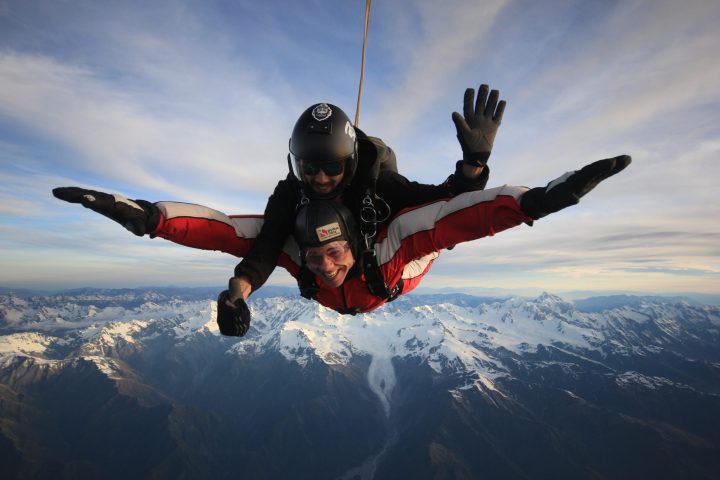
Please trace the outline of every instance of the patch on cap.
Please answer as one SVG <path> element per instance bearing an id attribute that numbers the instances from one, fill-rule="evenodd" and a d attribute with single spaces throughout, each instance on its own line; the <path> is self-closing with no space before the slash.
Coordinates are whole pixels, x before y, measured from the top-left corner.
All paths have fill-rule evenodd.
<path id="1" fill-rule="evenodd" d="M 315 106 L 311 113 L 313 118 L 318 121 L 323 121 L 329 118 L 332 114 L 332 110 L 326 103 L 322 103 Z"/>
<path id="2" fill-rule="evenodd" d="M 356 140 L 356 134 L 355 129 L 352 124 L 348 121 L 347 120 L 345 127 L 345 132 L 353 141 Z"/>
<path id="3" fill-rule="evenodd" d="M 342 236 L 342 232 L 340 226 L 337 222 L 335 222 L 316 228 L 316 233 L 320 242 L 324 242 L 328 240 Z"/>

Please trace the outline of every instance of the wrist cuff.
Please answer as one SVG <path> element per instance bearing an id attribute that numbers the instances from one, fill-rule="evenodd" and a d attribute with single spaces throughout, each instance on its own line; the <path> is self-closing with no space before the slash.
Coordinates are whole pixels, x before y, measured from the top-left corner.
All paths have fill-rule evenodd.
<path id="1" fill-rule="evenodd" d="M 462 173 L 462 166 L 464 161 L 460 160 L 456 164 L 455 172 L 450 176 L 447 182 L 451 192 L 454 196 L 465 192 L 472 191 L 483 190 L 488 182 L 489 176 L 489 167 L 485 166 L 485 167 L 480 175 L 477 179 L 467 179 Z"/>
<path id="2" fill-rule="evenodd" d="M 491 152 L 473 152 L 467 153 L 463 152 L 463 161 L 468 164 L 473 166 L 480 167 L 486 165 L 490 156 Z"/>

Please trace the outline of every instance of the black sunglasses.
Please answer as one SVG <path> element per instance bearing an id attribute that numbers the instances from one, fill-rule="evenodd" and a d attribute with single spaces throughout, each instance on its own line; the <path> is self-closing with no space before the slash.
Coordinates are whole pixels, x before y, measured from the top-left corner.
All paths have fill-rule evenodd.
<path id="1" fill-rule="evenodd" d="M 344 162 L 334 162 L 336 161 L 319 163 L 313 162 L 303 161 L 302 168 L 304 174 L 310 176 L 316 176 L 321 170 L 328 176 L 336 176 L 342 174 L 344 170 Z"/>

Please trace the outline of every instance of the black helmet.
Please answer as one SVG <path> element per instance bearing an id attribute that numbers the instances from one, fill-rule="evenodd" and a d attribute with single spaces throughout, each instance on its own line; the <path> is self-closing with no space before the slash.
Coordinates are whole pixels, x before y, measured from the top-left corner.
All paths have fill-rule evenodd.
<path id="1" fill-rule="evenodd" d="M 357 148 L 356 131 L 347 115 L 337 106 L 325 103 L 320 103 L 311 106 L 300 116 L 295 125 L 289 143 L 289 150 L 288 161 L 290 170 L 299 182 L 306 186 L 305 178 L 303 174 L 303 164 L 318 164 L 336 162 L 342 162 L 344 175 L 342 182 L 329 194 L 320 195 L 313 192 L 310 188 L 306 188 L 306 194 L 312 198 L 332 198 L 340 194 L 347 186 L 353 178 L 357 165 Z"/>
<path id="2" fill-rule="evenodd" d="M 322 246 L 333 241 L 344 240 L 348 241 L 355 258 L 359 258 L 359 233 L 354 219 L 349 209 L 335 200 L 312 200 L 300 208 L 296 217 L 294 232 L 294 237 L 301 250 L 309 248 Z"/>

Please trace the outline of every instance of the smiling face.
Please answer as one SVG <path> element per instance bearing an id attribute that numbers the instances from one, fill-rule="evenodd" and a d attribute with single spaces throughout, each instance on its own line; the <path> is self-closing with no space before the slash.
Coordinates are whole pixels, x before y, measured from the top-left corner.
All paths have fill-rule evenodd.
<path id="1" fill-rule="evenodd" d="M 345 280 L 355 261 L 348 242 L 346 241 L 335 241 L 320 247 L 316 247 L 308 248 L 304 253 L 307 266 L 310 271 L 319 276 L 322 282 L 329 288 L 335 288 L 341 285 Z"/>
<path id="2" fill-rule="evenodd" d="M 340 184 L 344 177 L 344 166 L 345 160 L 339 161 L 317 162 L 312 162 L 302 159 L 299 161 L 304 180 L 311 188 L 315 194 L 322 196 L 328 195 L 334 191 Z"/>
<path id="3" fill-rule="evenodd" d="M 316 175 L 304 175 L 306 181 L 310 186 L 314 193 L 321 195 L 327 195 L 335 190 L 343 179 L 343 174 L 332 176 L 328 176 L 324 171 L 320 170 Z"/>

